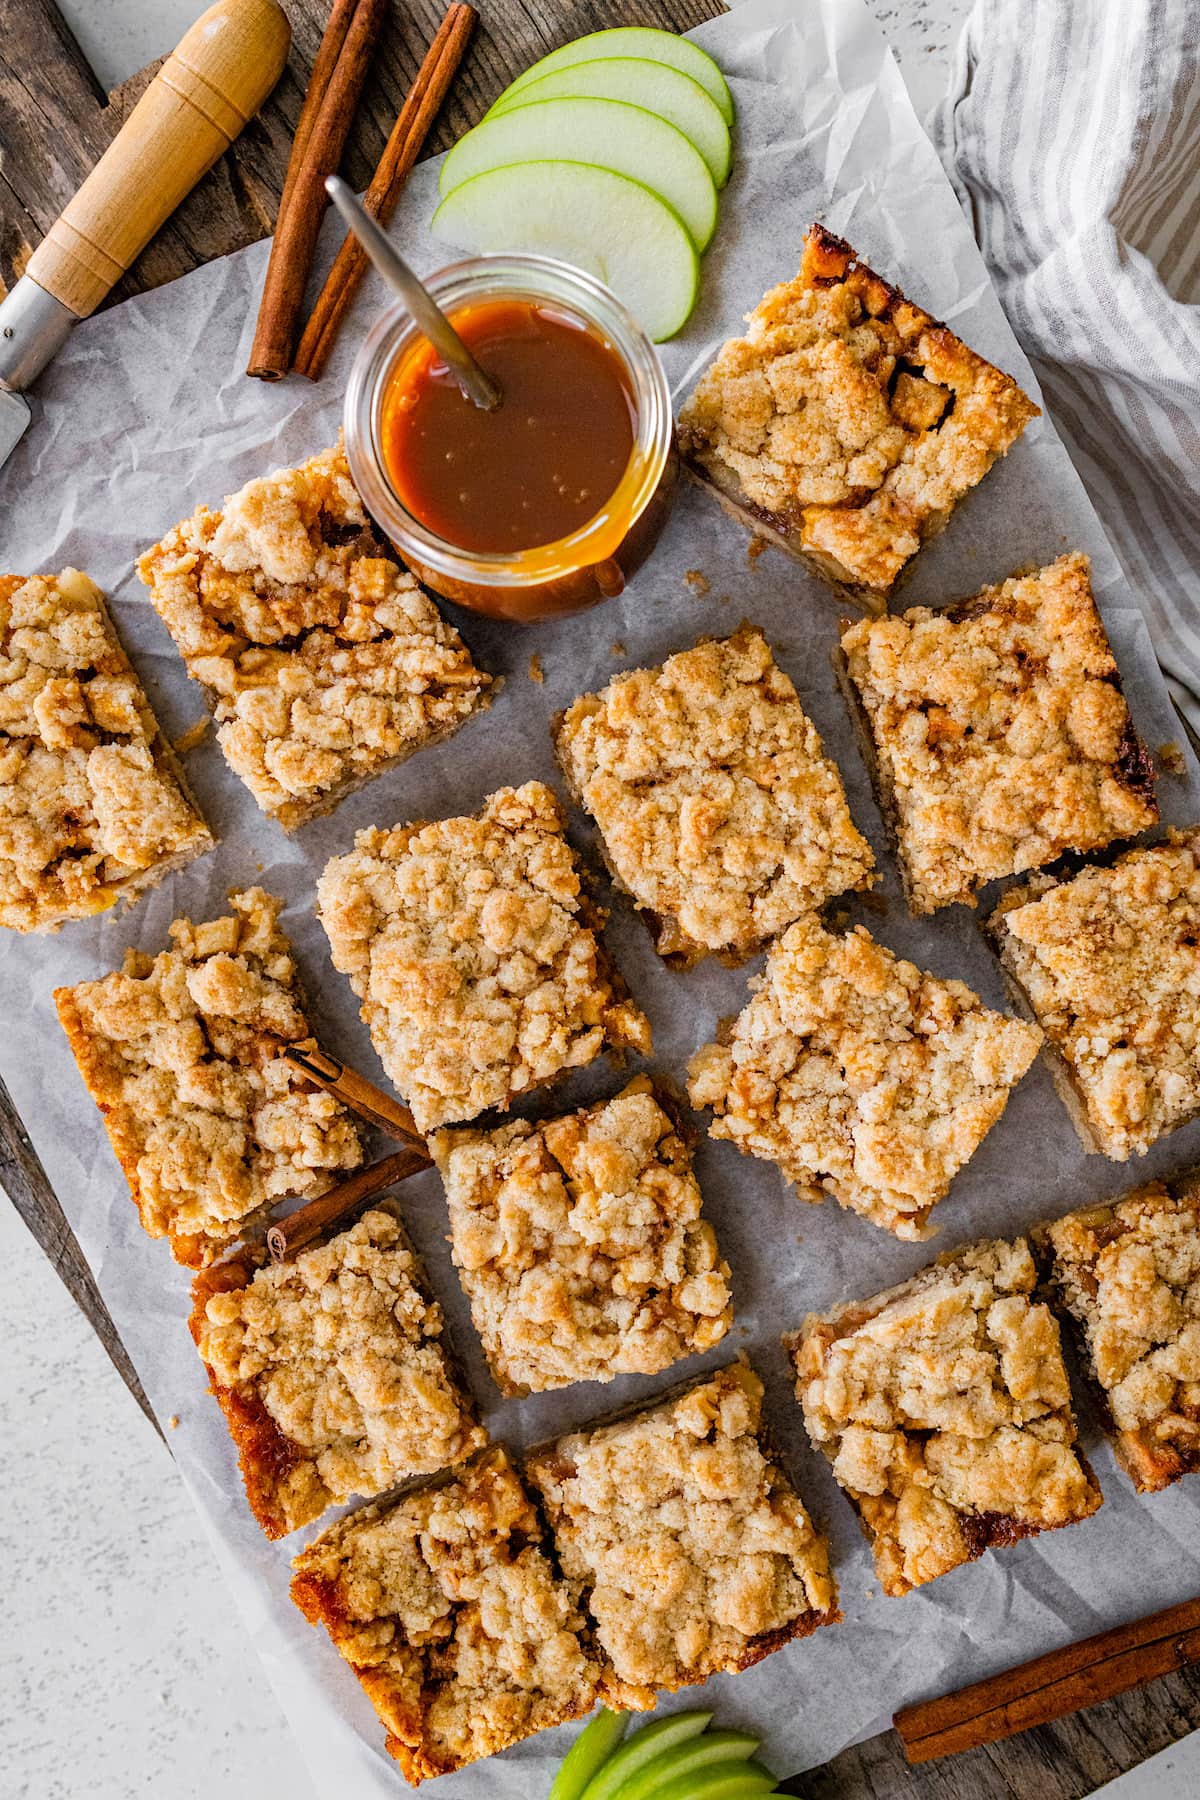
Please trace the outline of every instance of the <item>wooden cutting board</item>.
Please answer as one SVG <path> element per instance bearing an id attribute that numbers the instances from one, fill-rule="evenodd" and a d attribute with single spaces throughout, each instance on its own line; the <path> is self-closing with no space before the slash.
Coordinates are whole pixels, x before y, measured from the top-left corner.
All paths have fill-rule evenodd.
<path id="1" fill-rule="evenodd" d="M 1162 1678 L 1135 1692 L 1012 1740 L 912 1770 L 906 1765 L 896 1733 L 887 1732 L 788 1785 L 803 1800 L 1076 1800 L 1200 1726 L 1200 1672 L 1193 1670 Z M 96 81 L 52 0 L 2 0 L 0 47 L 0 293 L 19 277 L 31 252 L 95 162 L 156 70 L 152 64 L 107 97 Z M 282 0 L 294 30 L 288 69 L 267 105 L 133 266 L 108 304 L 159 285 L 271 233 L 307 75 L 328 14 L 328 0 Z M 726 10 L 719 0 L 474 0 L 483 20 L 428 145 L 430 155 L 445 149 L 476 122 L 508 81 L 556 43 L 621 23 L 655 25 L 684 31 Z M 122 1377 L 153 1423 L 146 1398 L 80 1250 L 7 1093 L 0 1082 L 0 1182 L 94 1328 Z M 345 159 L 344 172 L 355 187 L 364 188 L 444 8 L 441 0 L 397 0 L 379 47 Z M 807 1695 L 798 1704 L 819 1705 L 819 1696 Z"/>

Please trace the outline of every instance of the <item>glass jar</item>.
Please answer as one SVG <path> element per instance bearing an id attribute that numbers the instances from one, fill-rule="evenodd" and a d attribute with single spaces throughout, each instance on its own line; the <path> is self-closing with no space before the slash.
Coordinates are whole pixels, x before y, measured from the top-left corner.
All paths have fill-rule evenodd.
<path id="1" fill-rule="evenodd" d="M 466 307 L 493 300 L 534 300 L 574 317 L 604 341 L 623 365 L 635 412 L 633 452 L 619 485 L 600 511 L 582 527 L 555 542 L 517 552 L 469 552 L 433 532 L 404 506 L 390 480 L 382 451 L 381 423 L 384 398 L 395 370 L 420 337 L 408 312 L 396 305 L 378 319 L 365 340 L 351 372 L 345 407 L 345 441 L 354 480 L 371 514 L 420 581 L 439 594 L 477 612 L 525 623 L 571 613 L 618 594 L 657 541 L 670 509 L 679 469 L 668 385 L 655 349 L 628 309 L 595 277 L 553 258 L 512 253 L 470 258 L 424 279 L 427 287 L 450 318 Z"/>

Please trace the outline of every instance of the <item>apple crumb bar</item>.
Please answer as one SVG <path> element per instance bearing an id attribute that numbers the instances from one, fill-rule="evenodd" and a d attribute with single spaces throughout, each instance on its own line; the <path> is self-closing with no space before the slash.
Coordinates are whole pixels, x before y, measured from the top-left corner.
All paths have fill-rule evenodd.
<path id="1" fill-rule="evenodd" d="M 650 1050 L 649 1024 L 626 995 L 598 937 L 599 918 L 584 896 L 561 805 L 549 787 L 532 782 L 491 794 L 477 815 L 358 832 L 353 851 L 328 863 L 318 883 L 319 910 L 337 968 L 349 977 L 377 1052 L 422 1132 L 476 1116 L 595 1058 L 606 1045 Z"/>
<path id="2" fill-rule="evenodd" d="M 1054 1292 L 1076 1324 L 1084 1366 L 1099 1400 L 1118 1460 L 1140 1493 L 1159 1490 L 1200 1468 L 1200 1177 L 1194 1174 L 1169 1183 L 1151 1182 L 1112 1203 L 1075 1211 L 1034 1231 L 1035 1251 L 1043 1262 Z"/>
<path id="3" fill-rule="evenodd" d="M 203 686 L 218 723 L 217 737 L 228 764 L 249 788 L 261 808 L 289 830 L 333 808 L 344 795 L 421 749 L 452 734 L 489 696 L 490 678 L 475 666 L 461 638 L 376 536 L 339 444 L 299 466 L 251 481 L 215 512 L 203 506 L 139 559 L 138 570 L 192 677 Z"/>
<path id="4" fill-rule="evenodd" d="M 438 1132 L 429 1145 L 446 1187 L 453 1254 L 490 1367 L 503 1393 L 544 1391 L 581 1380 L 609 1381 L 624 1373 L 657 1374 L 686 1356 L 708 1350 L 726 1334 L 732 1317 L 728 1266 L 721 1260 L 712 1228 L 701 1216 L 701 1193 L 692 1167 L 691 1146 L 669 1097 L 641 1075 L 613 1098 L 537 1124 L 520 1120 L 490 1131 L 469 1128 Z"/>
<path id="5" fill-rule="evenodd" d="M 227 915 L 197 925 L 180 918 L 170 927 L 174 947 L 155 956 L 130 948 L 121 971 L 54 991 L 58 1013 L 86 1086 L 99 1109 L 146 1232 L 168 1238 L 176 1261 L 203 1268 L 273 1203 L 287 1196 L 317 1196 L 362 1161 L 361 1145 L 351 1116 L 332 1095 L 312 1088 L 281 1053 L 288 1045 L 313 1050 L 290 946 L 277 921 L 282 902 L 257 887 L 230 894 Z"/>
<path id="6" fill-rule="evenodd" d="M 1039 411 L 1012 379 L 972 351 L 954 334 L 860 261 L 849 244 L 815 224 L 807 236 L 799 275 L 768 293 L 747 319 L 747 336 L 727 341 L 680 414 L 680 443 L 689 466 L 736 517 L 810 564 L 839 590 L 871 611 L 881 612 L 898 577 L 923 543 L 944 527 L 957 503 L 977 485 Z"/>
<path id="7" fill-rule="evenodd" d="M 811 1442 L 830 1461 L 834 1476 L 854 1506 L 872 1548 L 878 1577 L 886 1595 L 900 1596 L 995 1547 L 1082 1520 L 1099 1508 L 1103 1496 L 1078 1445 L 1058 1325 L 1049 1308 L 1035 1299 L 1036 1271 L 1027 1243 L 981 1242 L 948 1254 L 895 1288 L 806 1319 L 800 1331 L 784 1338 Z"/>
<path id="8" fill-rule="evenodd" d="M 436 1473 L 480 1449 L 488 1439 L 445 1353 L 442 1309 L 426 1295 L 420 1270 L 394 1207 L 379 1203 L 350 1226 L 284 1264 L 262 1266 L 261 1258 L 235 1257 L 200 1273 L 193 1281 L 191 1331 L 236 1445 L 250 1507 L 269 1538 L 282 1537 L 317 1518 L 330 1506 L 360 1495 L 370 1498 L 408 1477 Z"/>
<path id="9" fill-rule="evenodd" d="M 1087 866 L 1074 876 L 1058 880 L 1043 874 L 1005 893 L 986 926 L 1017 995 L 1043 1029 L 1056 1083 L 1085 1146 L 1119 1162 L 1146 1151 L 1164 1134 L 1200 1113 L 1200 829 L 1170 833 L 1164 843 L 1124 853 L 1109 866 Z"/>
<path id="10" fill-rule="evenodd" d="M 387 1730 L 387 1747 L 412 1785 L 498 1752 L 544 1728 L 584 1716 L 603 1695 L 604 1668 L 591 1647 L 585 1623 L 547 1557 L 537 1512 L 505 1451 L 496 1445 L 448 1478 L 357 1510 L 316 1538 L 293 1562 L 292 1598 L 313 1625 L 323 1625 L 362 1686 Z"/>
<path id="11" fill-rule="evenodd" d="M 66 569 L 56 576 L 0 575 L 0 925 L 21 931 L 52 931 L 68 920 L 86 917 L 135 896 L 209 849 L 214 841 L 184 783 L 182 773 L 116 634 L 100 588 L 77 569 Z"/>
<path id="12" fill-rule="evenodd" d="M 987 882 L 1044 865 L 1066 851 L 1091 852 L 1156 823 L 1153 761 L 1133 726 L 1113 655 L 1091 591 L 1088 557 L 1076 552 L 1028 575 L 1013 577 L 945 610 L 914 609 L 902 615 L 857 622 L 844 632 L 836 664 L 895 844 L 910 908 L 920 915 L 957 901 L 974 906 L 976 890 Z"/>
<path id="13" fill-rule="evenodd" d="M 727 640 L 706 639 L 655 667 L 621 675 L 600 693 L 582 696 L 556 719 L 553 730 L 558 757 L 576 801 L 597 821 L 613 875 L 651 922 L 660 954 L 686 965 L 711 952 L 747 957 L 799 916 L 849 889 L 868 888 L 874 863 L 870 848 L 852 823 L 838 767 L 824 754 L 820 737 L 760 632 L 745 624 Z"/>
<path id="14" fill-rule="evenodd" d="M 697 1051 L 689 1067 L 689 1092 L 694 1106 L 713 1109 L 710 1135 L 729 1140 L 745 1153 L 775 1162 L 803 1200 L 817 1202 L 831 1192 L 842 1205 L 905 1239 L 923 1238 L 931 1211 L 1004 1110 L 1009 1092 L 1034 1060 L 1042 1037 L 1038 1029 L 993 1011 L 962 981 L 940 979 L 893 955 L 860 927 L 840 936 L 808 916 L 794 924 L 772 949 L 749 1002 L 716 1042 Z"/>
<path id="15" fill-rule="evenodd" d="M 653 1706 L 655 1689 L 676 1690 L 719 1672 L 747 1669 L 787 1643 L 841 1618 L 827 1545 L 771 1451 L 762 1419 L 763 1384 L 746 1362 L 740 1360 L 626 1416 L 563 1437 L 527 1455 L 526 1473 L 541 1494 L 566 1579 L 595 1624 L 596 1636 L 630 1705 Z"/>

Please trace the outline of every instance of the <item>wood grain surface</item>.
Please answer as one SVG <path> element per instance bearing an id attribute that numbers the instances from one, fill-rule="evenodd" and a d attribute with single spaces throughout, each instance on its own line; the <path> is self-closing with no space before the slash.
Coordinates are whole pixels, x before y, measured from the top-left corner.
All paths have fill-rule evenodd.
<path id="1" fill-rule="evenodd" d="M 1158 1679 L 1140 1690 L 1017 1738 L 914 1769 L 907 1766 L 897 1734 L 886 1732 L 787 1785 L 801 1800 L 1076 1800 L 1200 1726 L 1200 1672 L 1192 1670 Z M 0 45 L 0 292 L 7 289 L 148 84 L 155 67 L 143 71 L 108 97 L 100 89 L 51 0 L 4 0 Z M 108 303 L 145 291 L 270 233 L 307 74 L 324 26 L 328 0 L 283 0 L 294 30 L 288 68 L 268 104 L 133 265 Z M 651 24 L 685 30 L 725 10 L 719 0 L 475 0 L 483 21 L 429 143 L 429 154 L 446 149 L 481 116 L 503 86 L 540 54 L 581 33 L 619 24 Z M 116 1368 L 153 1423 L 142 1389 L 64 1214 L 6 1092 L 0 1082 L 0 1182 L 95 1330 Z M 443 10 L 441 0 L 408 0 L 393 6 L 345 158 L 344 173 L 358 188 L 365 186 Z"/>

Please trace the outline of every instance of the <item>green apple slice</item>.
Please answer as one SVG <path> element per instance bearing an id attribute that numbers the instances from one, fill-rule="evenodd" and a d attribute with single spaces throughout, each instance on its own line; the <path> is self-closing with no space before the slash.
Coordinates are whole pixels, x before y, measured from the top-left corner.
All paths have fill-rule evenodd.
<path id="1" fill-rule="evenodd" d="M 683 221 L 700 252 L 711 241 L 717 218 L 717 191 L 704 159 L 682 132 L 661 117 L 642 108 L 605 99 L 565 98 L 532 103 L 490 116 L 461 138 L 442 162 L 438 189 L 443 196 L 474 176 L 511 163 L 550 160 L 566 155 L 574 162 L 593 164 L 642 183 L 670 205 Z"/>
<path id="2" fill-rule="evenodd" d="M 629 1714 L 625 1711 L 612 1711 L 602 1707 L 578 1735 L 560 1766 L 547 1800 L 579 1800 L 591 1779 L 610 1757 L 624 1733 Z"/>
<path id="3" fill-rule="evenodd" d="M 711 1721 L 712 1715 L 708 1710 L 676 1714 L 642 1728 L 623 1744 L 602 1768 L 585 1789 L 581 1800 L 612 1800 L 626 1780 L 647 1764 L 668 1750 L 700 1735 Z"/>
<path id="4" fill-rule="evenodd" d="M 725 185 L 731 162 L 730 130 L 711 96 L 692 78 L 666 65 L 630 58 L 610 58 L 571 65 L 541 77 L 516 91 L 502 94 L 486 117 L 490 118 L 528 104 L 548 99 L 588 97 L 622 101 L 654 112 L 681 131 L 702 155 L 718 187 Z"/>
<path id="5" fill-rule="evenodd" d="M 725 77 L 711 56 L 686 39 L 656 28 L 622 27 L 593 33 L 577 39 L 548 54 L 522 73 L 506 90 L 510 94 L 546 74 L 582 62 L 605 58 L 636 58 L 653 61 L 677 69 L 705 88 L 720 110 L 727 124 L 732 124 L 734 115 L 733 101 Z"/>
<path id="6" fill-rule="evenodd" d="M 654 1800 L 756 1800 L 775 1791 L 776 1780 L 762 1764 L 743 1761 L 713 1766 L 707 1769 L 681 1775 L 656 1790 Z M 615 1800 L 625 1800 L 624 1791 L 620 1790 Z"/>
<path id="7" fill-rule="evenodd" d="M 732 1763 L 746 1765 L 761 1741 L 751 1734 L 731 1729 L 705 1733 L 674 1748 L 665 1750 L 626 1779 L 619 1791 L 618 1800 L 658 1800 L 662 1790 L 670 1784 L 694 1777 L 707 1770 Z"/>
<path id="8" fill-rule="evenodd" d="M 532 252 L 558 257 L 599 277 L 628 306 L 655 342 L 671 337 L 682 327 L 693 307 L 699 283 L 699 260 L 691 237 L 678 215 L 644 185 L 592 165 L 563 161 L 512 163 L 466 180 L 439 203 L 431 227 L 434 237 L 473 253 L 504 250 Z"/>

